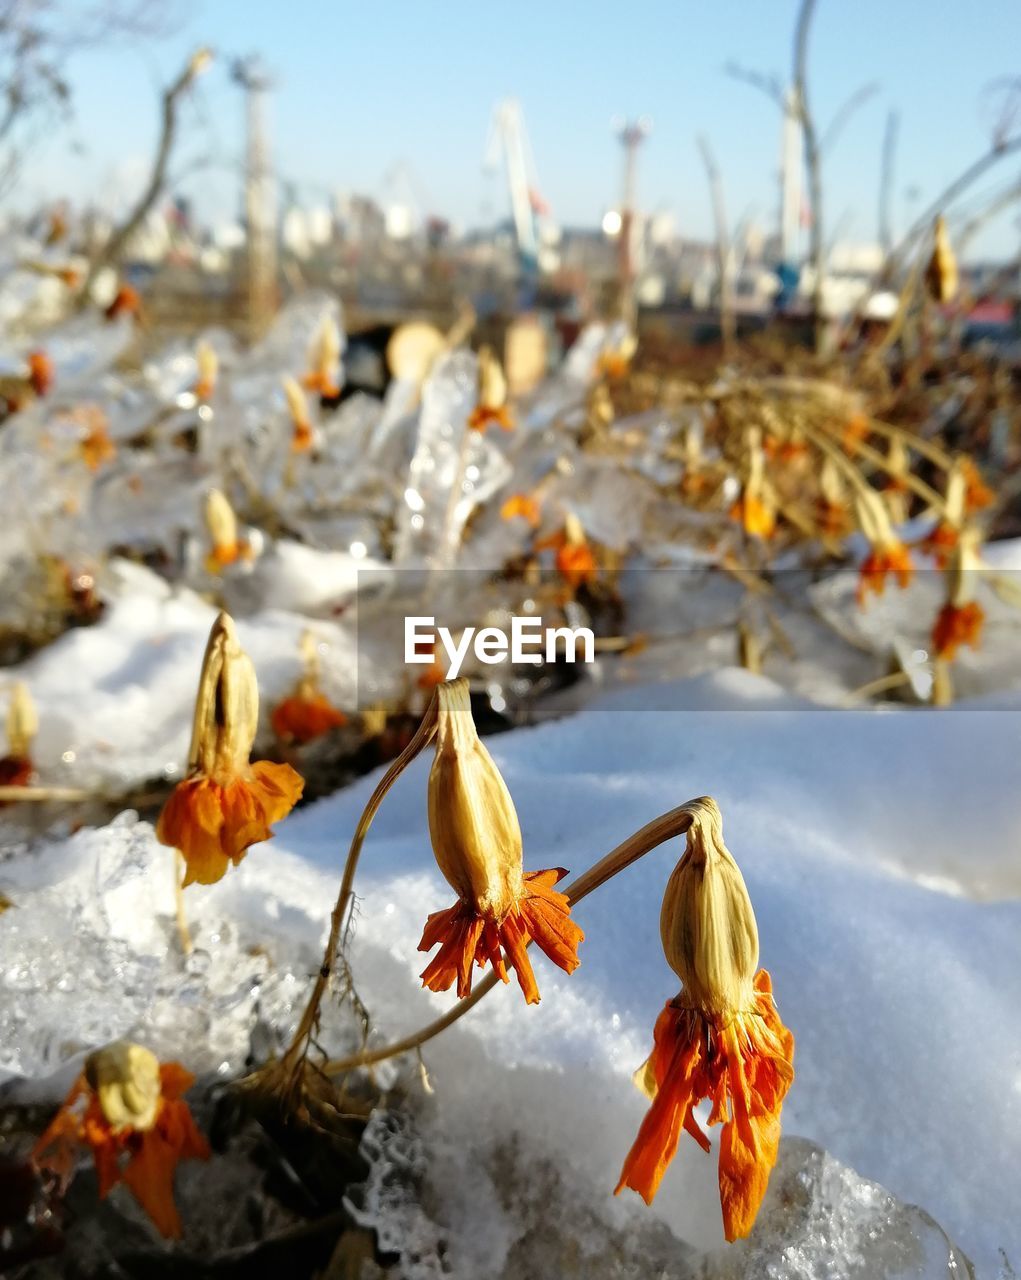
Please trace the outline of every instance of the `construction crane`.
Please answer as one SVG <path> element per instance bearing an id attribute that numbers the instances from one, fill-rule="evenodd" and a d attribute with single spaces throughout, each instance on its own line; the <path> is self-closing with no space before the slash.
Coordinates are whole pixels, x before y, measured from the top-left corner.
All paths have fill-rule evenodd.
<path id="1" fill-rule="evenodd" d="M 245 219 L 246 223 L 248 317 L 251 336 L 260 336 L 268 326 L 276 307 L 277 245 L 277 213 L 273 188 L 273 177 L 264 117 L 264 99 L 273 82 L 258 57 L 236 59 L 232 68 L 232 79 L 244 91 L 246 103 Z"/>
<path id="2" fill-rule="evenodd" d="M 546 206 L 538 193 L 534 163 L 520 104 L 516 99 L 505 99 L 497 104 L 493 112 L 484 163 L 486 171 L 498 170 L 502 153 L 509 190 L 521 274 L 526 288 L 534 283 L 538 275 L 539 242 L 537 215 L 546 212 Z"/>

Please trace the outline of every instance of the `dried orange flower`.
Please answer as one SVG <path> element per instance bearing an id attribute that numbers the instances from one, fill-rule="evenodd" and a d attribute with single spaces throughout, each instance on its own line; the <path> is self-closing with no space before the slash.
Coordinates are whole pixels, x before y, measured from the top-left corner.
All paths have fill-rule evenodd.
<path id="1" fill-rule="evenodd" d="M 127 284 L 121 284 L 118 289 L 113 299 L 104 312 L 106 319 L 111 321 L 122 315 L 128 315 L 134 317 L 137 321 L 141 321 L 142 307 L 141 297 L 135 288 Z"/>
<path id="2" fill-rule="evenodd" d="M 498 359 L 489 347 L 482 346 L 478 355 L 479 385 L 478 401 L 468 420 L 469 428 L 482 431 L 489 425 L 496 425 L 505 430 L 513 430 L 514 422 L 507 403 L 508 390 L 505 375 Z"/>
<path id="3" fill-rule="evenodd" d="M 558 572 L 565 581 L 569 590 L 574 593 L 583 583 L 595 581 L 598 571 L 596 558 L 586 538 L 581 522 L 573 512 L 567 512 L 563 527 L 555 533 L 537 541 L 534 545 L 535 552 L 552 549 L 556 552 L 554 564 Z"/>
<path id="4" fill-rule="evenodd" d="M 517 493 L 509 497 L 502 505 L 500 511 L 501 518 L 508 521 L 518 517 L 523 517 L 532 528 L 538 528 L 541 518 L 539 503 L 534 497 L 523 493 Z"/>
<path id="5" fill-rule="evenodd" d="M 38 1169 L 56 1174 L 64 1188 L 71 1179 L 78 1148 L 91 1148 L 102 1199 L 118 1182 L 124 1182 L 163 1237 L 180 1238 L 181 1224 L 174 1200 L 173 1183 L 177 1163 L 186 1158 L 207 1159 L 211 1153 L 207 1142 L 198 1130 L 183 1096 L 194 1082 L 194 1077 L 176 1062 L 161 1064 L 149 1050 L 126 1041 L 111 1044 L 87 1057 L 84 1070 L 34 1150 L 31 1158 Z"/>
<path id="6" fill-rule="evenodd" d="M 196 703 L 187 777 L 175 787 L 156 823 L 157 840 L 179 850 L 185 862 L 184 886 L 194 882 L 211 885 L 222 878 L 231 863 L 238 865 L 251 845 L 270 839 L 272 824 L 286 816 L 302 794 L 303 780 L 289 765 L 266 762 L 249 763 L 258 723 L 258 691 L 253 665 L 239 645 L 232 619 L 222 611 L 212 628 L 203 663 Z"/>
<path id="7" fill-rule="evenodd" d="M 319 654 L 315 636 L 309 631 L 303 635 L 301 644 L 305 670 L 292 692 L 275 707 L 271 714 L 271 725 L 276 736 L 283 741 L 304 744 L 324 735 L 332 729 L 346 725 L 347 717 L 329 701 L 319 686 Z"/>
<path id="8" fill-rule="evenodd" d="M 965 481 L 965 500 L 966 512 L 970 514 L 988 507 L 995 501 L 995 494 L 985 483 L 975 462 L 970 457 L 963 457 L 958 460 L 958 465 Z"/>
<path id="9" fill-rule="evenodd" d="M 960 606 L 948 601 L 941 609 L 932 630 L 932 642 L 937 657 L 952 661 L 960 645 L 967 645 L 974 649 L 979 648 L 985 616 L 982 606 L 976 601 L 970 601 Z"/>
<path id="10" fill-rule="evenodd" d="M 295 379 L 288 376 L 283 378 L 283 387 L 292 419 L 293 429 L 291 447 L 293 452 L 308 452 L 315 442 L 315 432 L 310 420 L 308 403 L 303 390 Z"/>
<path id="11" fill-rule="evenodd" d="M 195 353 L 197 369 L 197 378 L 194 388 L 194 393 L 198 401 L 204 402 L 210 399 L 215 389 L 219 370 L 219 359 L 216 351 L 208 341 L 202 340 L 197 344 Z"/>
<path id="12" fill-rule="evenodd" d="M 212 574 L 218 574 L 226 567 L 239 561 L 250 561 L 253 557 L 253 552 L 248 542 L 238 536 L 237 518 L 226 496 L 219 489 L 211 489 L 207 495 L 204 508 L 204 518 L 211 545 L 205 560 L 206 571 Z"/>
<path id="13" fill-rule="evenodd" d="M 117 449 L 110 437 L 106 418 L 102 410 L 95 406 L 91 406 L 82 410 L 80 414 L 84 431 L 78 446 L 82 459 L 91 471 L 95 472 L 105 463 L 116 457 Z"/>
<path id="14" fill-rule="evenodd" d="M 305 389 L 316 392 L 323 398 L 334 399 L 340 394 L 340 368 L 341 338 L 337 321 L 328 313 L 323 318 L 313 340 L 309 353 L 309 370 L 301 381 Z"/>
<path id="15" fill-rule="evenodd" d="M 666 887 L 661 917 L 661 933 L 666 958 L 683 983 L 681 993 L 667 1004 L 656 1021 L 653 1052 L 634 1079 L 653 1101 L 623 1166 L 616 1193 L 629 1186 L 651 1204 L 684 1130 L 708 1153 L 711 1143 L 694 1117 L 694 1109 L 704 1098 L 713 1101 L 708 1124 L 721 1124 L 719 1180 L 725 1237 L 730 1241 L 746 1236 L 752 1228 L 778 1153 L 781 1105 L 793 1079 L 793 1036 L 778 1017 L 768 972 L 757 969 L 758 937 L 754 914 L 740 870 L 722 841 L 722 819 L 714 801 L 707 797 L 696 803 L 685 852 Z"/>
<path id="16" fill-rule="evenodd" d="M 637 349 L 637 337 L 629 333 L 617 348 L 602 352 L 597 361 L 596 368 L 597 374 L 606 378 L 611 381 L 621 380 L 627 374 Z"/>
<path id="17" fill-rule="evenodd" d="M 733 503 L 729 511 L 730 518 L 740 523 L 747 535 L 763 539 L 771 538 L 776 528 L 776 508 L 772 492 L 765 478 L 765 453 L 762 446 L 762 436 L 759 428 L 751 427 L 746 430 L 744 444 L 744 478 L 741 496 Z"/>
<path id="18" fill-rule="evenodd" d="M 925 273 L 925 282 L 928 293 L 937 302 L 946 303 L 952 300 L 957 292 L 959 278 L 957 264 L 950 242 L 944 218 L 940 215 L 936 219 L 934 226 L 934 249 Z"/>
<path id="19" fill-rule="evenodd" d="M 982 607 L 973 597 L 981 568 L 978 550 L 979 538 L 976 530 L 967 530 L 962 535 L 947 569 L 947 598 L 933 626 L 932 643 L 936 657 L 949 661 L 954 658 L 960 646 L 967 645 L 974 649 L 979 647 L 986 614 Z"/>
<path id="20" fill-rule="evenodd" d="M 968 480 L 963 458 L 955 460 L 947 475 L 945 500 L 943 514 L 938 524 L 919 544 L 923 551 L 933 556 L 939 568 L 946 569 L 950 564 L 954 553 L 960 542 L 967 514 L 967 500 Z"/>
<path id="21" fill-rule="evenodd" d="M 894 575 L 902 589 L 908 586 L 913 575 L 914 567 L 908 548 L 896 537 L 881 498 L 873 490 L 863 490 L 858 493 L 856 503 L 859 523 L 870 545 L 870 550 L 860 565 L 857 598 L 859 606 L 863 608 L 869 592 L 881 597 L 885 590 L 887 575 Z"/>
<path id="22" fill-rule="evenodd" d="M 871 430 L 868 417 L 863 413 L 858 411 L 852 414 L 845 425 L 842 440 L 845 450 L 852 453 L 857 451 L 857 447 L 867 439 Z"/>
<path id="23" fill-rule="evenodd" d="M 567 974 L 578 966 L 577 948 L 585 935 L 569 916 L 569 900 L 553 887 L 567 872 L 559 868 L 527 873 L 523 872 L 521 833 L 513 802 L 505 783 L 477 733 L 472 716 L 467 680 L 461 679 L 439 684 L 435 758 L 428 781 L 428 815 L 431 841 L 439 868 L 459 898 L 454 907 L 430 914 L 418 949 L 426 952 L 439 944 L 439 951 L 422 974 L 423 985 L 434 991 L 447 991 L 456 981 L 459 998 L 471 992 L 473 964 L 483 968 L 488 961 L 502 981 L 508 982 L 507 964 L 514 970 L 527 1004 L 539 1002 L 539 991 L 526 949 L 531 940 Z"/>
<path id="24" fill-rule="evenodd" d="M 346 725 L 347 719 L 343 712 L 334 706 L 324 694 L 307 681 L 302 681 L 293 693 L 282 700 L 271 712 L 271 725 L 275 734 L 283 741 L 304 744 L 319 738 L 335 728 Z"/>
<path id="25" fill-rule="evenodd" d="M 44 351 L 37 350 L 29 353 L 27 357 L 28 379 L 33 391 L 39 396 L 45 396 L 52 387 L 54 379 L 54 368 L 51 359 Z"/>

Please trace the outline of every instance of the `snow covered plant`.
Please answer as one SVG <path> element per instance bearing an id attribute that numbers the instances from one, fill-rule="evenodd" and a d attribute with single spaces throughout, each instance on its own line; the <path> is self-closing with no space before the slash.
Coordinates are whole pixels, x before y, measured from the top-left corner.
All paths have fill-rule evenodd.
<path id="1" fill-rule="evenodd" d="M 617 1191 L 632 1187 L 650 1204 L 684 1129 L 708 1152 L 710 1144 L 694 1116 L 694 1107 L 705 1098 L 713 1104 L 707 1123 L 722 1125 L 719 1176 L 725 1233 L 729 1241 L 749 1234 L 779 1149 L 781 1105 L 793 1078 L 793 1037 L 779 1019 L 768 973 L 758 969 L 758 933 L 742 874 L 723 842 L 721 812 L 710 797 L 693 800 L 651 821 L 560 892 L 554 887 L 567 873 L 562 868 L 525 872 L 520 828 L 510 792 L 475 728 L 465 679 L 439 684 L 414 739 L 378 784 L 356 828 L 332 920 L 329 942 L 310 1000 L 288 1051 L 245 1083 L 279 1101 L 287 1112 L 306 1120 L 321 1095 L 324 1079 L 417 1049 L 456 1021 L 513 969 L 527 1004 L 539 1002 L 539 989 L 526 949 L 532 942 L 569 975 L 579 966 L 578 947 L 585 937 L 570 913 L 577 902 L 665 840 L 687 832 L 686 850 L 668 884 L 660 920 L 665 957 L 683 983 L 681 993 L 667 1003 L 656 1024 L 652 1054 L 635 1079 L 653 1103 L 622 1169 Z M 320 1007 L 336 964 L 343 964 L 342 943 L 357 862 L 372 819 L 399 773 L 430 742 L 436 747 L 428 784 L 428 826 L 437 864 L 458 897 L 454 906 L 430 915 L 419 948 L 440 948 L 421 975 L 424 987 L 443 992 L 456 984 L 459 1003 L 444 1016 L 403 1040 L 340 1060 L 309 1064 L 308 1056 L 318 1030 Z M 492 969 L 472 990 L 473 968 Z"/>

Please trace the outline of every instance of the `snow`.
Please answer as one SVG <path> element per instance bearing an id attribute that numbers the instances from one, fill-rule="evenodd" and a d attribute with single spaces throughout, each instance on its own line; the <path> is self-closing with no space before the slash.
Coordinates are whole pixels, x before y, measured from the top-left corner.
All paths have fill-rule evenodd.
<path id="1" fill-rule="evenodd" d="M 666 687 L 614 693 L 573 718 L 489 740 L 519 808 L 529 869 L 560 864 L 578 872 L 655 815 L 701 793 L 714 794 L 758 914 L 764 967 L 772 972 L 781 1014 L 796 1036 L 796 1079 L 784 1110 L 784 1132 L 824 1147 L 830 1172 L 803 1173 L 804 1154 L 784 1157 L 778 1172 L 842 1197 L 826 1230 L 868 1232 L 851 1206 L 859 1200 L 887 1213 L 861 1178 L 928 1212 L 989 1278 L 1000 1275 L 1001 1247 L 1016 1266 L 1021 1246 L 1011 1169 L 1021 1164 L 1021 876 L 1017 869 L 1018 721 L 1010 712 L 960 706 L 954 711 L 825 711 L 741 670 L 726 669 Z M 146 825 L 124 820 L 0 865 L 0 887 L 17 906 L 0 917 L 7 980 L 1 1039 L 7 1070 L 38 1080 L 96 1043 L 134 1027 L 158 1053 L 173 1050 L 203 1069 L 237 1070 L 245 1059 L 253 1010 L 286 1032 L 321 941 L 349 835 L 376 778 L 296 812 L 219 885 L 187 894 L 208 971 L 189 974 L 171 944 L 170 864 Z M 515 988 L 501 988 L 423 1053 L 435 1095 L 422 1105 L 415 1139 L 443 1184 L 445 1249 L 462 1275 L 486 1273 L 478 1249 L 509 1250 L 530 1210 L 499 1201 L 498 1161 L 514 1158 L 525 1182 L 534 1167 L 563 1171 L 563 1195 L 591 1233 L 665 1229 L 701 1250 L 721 1247 L 714 1161 L 685 1142 L 651 1210 L 609 1195 L 645 1107 L 628 1078 L 649 1050 L 653 1018 L 678 985 L 659 951 L 658 902 L 681 841 L 651 854 L 576 908 L 586 934 L 581 967 L 571 979 L 540 961 L 541 1005 L 527 1009 Z M 451 899 L 430 855 L 425 820 L 426 759 L 402 776 L 376 818 L 363 858 L 353 965 L 379 1040 L 401 1035 L 450 1006 L 450 998 L 420 991 L 418 940 L 425 915 Z M 116 939 L 106 968 L 90 986 L 81 963 L 86 934 L 104 928 Z M 801 1242 L 807 1268 L 745 1274 L 838 1275 Z M 171 1018 L 183 988 L 192 992 L 194 1020 Z"/>

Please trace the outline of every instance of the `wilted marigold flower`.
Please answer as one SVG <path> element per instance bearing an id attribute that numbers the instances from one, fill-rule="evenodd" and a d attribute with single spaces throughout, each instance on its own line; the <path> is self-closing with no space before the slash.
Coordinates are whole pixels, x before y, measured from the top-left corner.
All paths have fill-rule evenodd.
<path id="1" fill-rule="evenodd" d="M 319 686 L 319 660 L 316 638 L 310 630 L 303 635 L 301 644 L 305 668 L 304 672 L 291 693 L 273 708 L 270 722 L 276 736 L 283 741 L 305 744 L 318 738 L 347 723 L 346 716 L 330 702 Z"/>
<path id="2" fill-rule="evenodd" d="M 597 374 L 606 378 L 611 381 L 618 381 L 624 378 L 629 370 L 638 345 L 637 337 L 630 332 L 616 348 L 604 351 L 600 355 L 597 361 L 596 370 Z"/>
<path id="3" fill-rule="evenodd" d="M 314 338 L 309 353 L 309 370 L 302 379 L 302 386 L 307 390 L 318 393 L 322 398 L 332 400 L 340 395 L 340 371 L 341 337 L 337 322 L 332 315 L 325 314 Z"/>
<path id="4" fill-rule="evenodd" d="M 219 489 L 211 489 L 207 494 L 204 509 L 204 517 L 211 544 L 211 548 L 205 559 L 206 570 L 211 574 L 217 574 L 230 565 L 242 561 L 250 561 L 253 557 L 252 549 L 248 542 L 238 536 L 237 518 L 226 496 Z"/>
<path id="5" fill-rule="evenodd" d="M 468 420 L 469 428 L 482 431 L 491 425 L 496 425 L 505 430 L 513 430 L 514 422 L 507 404 L 508 387 L 500 362 L 489 347 L 482 346 L 478 355 L 479 386 L 478 401 Z"/>
<path id="6" fill-rule="evenodd" d="M 683 983 L 681 993 L 666 1005 L 655 1024 L 653 1053 L 634 1079 L 653 1101 L 623 1166 L 616 1193 L 629 1186 L 651 1204 L 684 1130 L 708 1153 L 711 1144 L 694 1116 L 694 1109 L 704 1098 L 712 1101 L 708 1124 L 721 1126 L 719 1180 L 725 1237 L 729 1242 L 750 1233 L 778 1153 L 781 1105 L 793 1079 L 793 1036 L 779 1019 L 768 972 L 757 969 L 759 936 L 742 874 L 723 842 L 721 817 L 715 802 L 708 797 L 696 802 L 685 853 L 668 882 L 661 915 L 661 934 L 666 958 Z"/>
<path id="7" fill-rule="evenodd" d="M 532 528 L 537 528 L 541 519 L 540 509 L 538 501 L 533 497 L 523 493 L 518 493 L 510 496 L 502 505 L 500 511 L 501 518 L 508 521 L 518 517 L 524 518 Z"/>
<path id="8" fill-rule="evenodd" d="M 932 644 L 937 658 L 949 661 L 954 658 L 960 646 L 967 645 L 974 649 L 979 647 L 986 613 L 973 596 L 981 567 L 978 551 L 979 536 L 975 530 L 968 530 L 962 536 L 946 572 L 948 588 L 947 599 L 936 618 L 932 633 Z"/>
<path id="9" fill-rule="evenodd" d="M 42 350 L 36 350 L 29 353 L 26 360 L 28 371 L 28 381 L 37 396 L 45 396 L 52 387 L 54 380 L 54 369 L 52 361 L 48 355 Z"/>
<path id="10" fill-rule="evenodd" d="M 197 697 L 187 777 L 175 787 L 156 823 L 156 837 L 163 844 L 180 850 L 185 862 L 184 886 L 194 882 L 211 885 L 223 877 L 231 863 L 238 865 L 251 845 L 270 839 L 272 825 L 288 814 L 302 794 L 303 780 L 289 765 L 249 761 L 258 723 L 258 691 L 253 664 L 240 647 L 231 618 L 222 612 L 213 625 L 206 651 Z"/>
<path id="11" fill-rule="evenodd" d="M 295 379 L 288 376 L 283 379 L 283 388 L 291 416 L 293 428 L 291 448 L 294 453 L 309 452 L 315 441 L 315 433 L 310 419 L 308 403 L 304 392 Z"/>
<path id="12" fill-rule="evenodd" d="M 197 344 L 195 354 L 197 370 L 197 379 L 193 389 L 196 399 L 200 402 L 205 402 L 211 398 L 216 386 L 219 369 L 219 358 L 215 349 L 209 342 L 202 340 Z"/>
<path id="13" fill-rule="evenodd" d="M 81 415 L 84 432 L 80 439 L 78 448 L 82 459 L 90 470 L 95 472 L 105 463 L 116 457 L 117 449 L 109 434 L 106 418 L 101 409 L 94 406 L 82 411 Z"/>
<path id="14" fill-rule="evenodd" d="M 902 589 L 908 587 L 914 572 L 914 566 L 908 548 L 895 535 L 887 513 L 878 494 L 870 489 L 857 494 L 857 508 L 859 523 L 870 544 L 870 550 L 859 567 L 859 577 L 857 596 L 859 607 L 863 607 L 869 593 L 880 596 L 884 593 L 887 577 L 893 575 Z"/>
<path id="15" fill-rule="evenodd" d="M 70 1180 L 79 1148 L 91 1149 L 102 1199 L 118 1182 L 125 1182 L 163 1237 L 179 1238 L 182 1225 L 174 1202 L 173 1182 L 177 1164 L 185 1158 L 207 1159 L 211 1153 L 207 1142 L 198 1130 L 183 1096 L 194 1082 L 194 1077 L 176 1062 L 160 1064 L 154 1054 L 139 1045 L 122 1040 L 91 1054 L 60 1110 L 34 1148 L 32 1159 L 38 1169 L 55 1174 L 64 1188 Z"/>
<path id="16" fill-rule="evenodd" d="M 730 518 L 738 522 L 749 536 L 766 539 L 772 536 L 776 528 L 776 509 L 773 495 L 765 477 L 765 453 L 763 449 L 761 431 L 757 428 L 749 428 L 745 434 L 744 480 L 741 495 L 732 505 L 729 511 Z"/>
<path id="17" fill-rule="evenodd" d="M 120 284 L 114 297 L 105 310 L 104 315 L 107 320 L 111 321 L 123 315 L 128 315 L 140 322 L 142 317 L 142 304 L 140 295 L 135 288 L 127 284 Z"/>
<path id="18" fill-rule="evenodd" d="M 595 581 L 598 571 L 596 558 L 586 538 L 581 522 L 573 512 L 567 512 L 563 528 L 552 535 L 535 543 L 535 551 L 555 549 L 555 568 L 573 593 L 584 584 Z"/>
<path id="19" fill-rule="evenodd" d="M 477 733 L 472 716 L 467 680 L 460 679 L 437 686 L 436 753 L 428 784 L 428 816 L 431 841 L 439 868 L 459 898 L 454 907 L 430 914 L 418 949 L 426 952 L 439 944 L 439 951 L 422 974 L 423 985 L 434 991 L 447 991 L 456 981 L 459 998 L 471 992 L 473 964 L 483 968 L 488 961 L 502 981 L 508 982 L 507 964 L 514 970 L 527 1004 L 539 1002 L 539 992 L 526 948 L 533 940 L 552 961 L 570 975 L 578 965 L 577 948 L 585 935 L 569 916 L 569 900 L 553 887 L 567 872 L 559 868 L 527 873 L 523 872 L 521 833 L 514 805 L 505 783 Z"/>
<path id="20" fill-rule="evenodd" d="M 976 464 L 971 458 L 965 456 L 958 459 L 958 465 L 965 481 L 965 502 L 966 512 L 970 514 L 988 507 L 995 501 L 994 491 L 986 485 Z"/>

